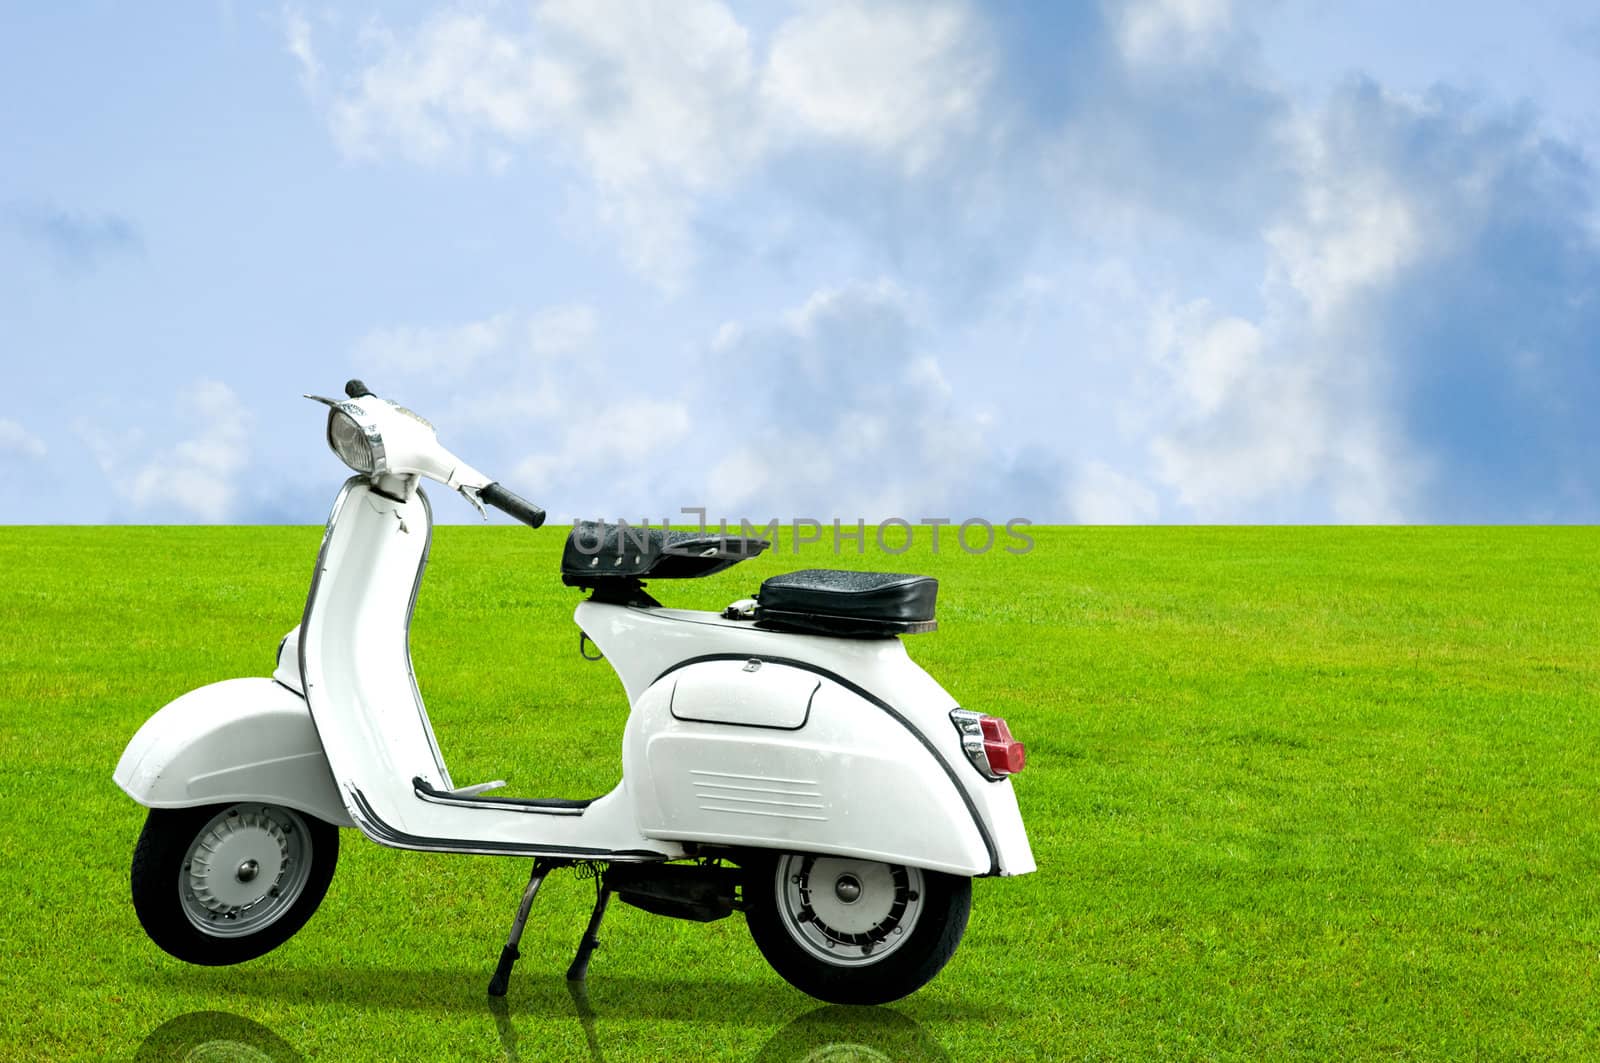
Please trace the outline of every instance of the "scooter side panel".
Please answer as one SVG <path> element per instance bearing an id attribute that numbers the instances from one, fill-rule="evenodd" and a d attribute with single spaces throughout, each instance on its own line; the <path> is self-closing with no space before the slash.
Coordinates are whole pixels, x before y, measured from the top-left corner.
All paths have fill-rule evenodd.
<path id="1" fill-rule="evenodd" d="M 681 668 L 645 693 L 633 710 L 624 751 L 624 775 L 629 779 L 639 825 L 645 836 L 804 852 L 845 854 L 966 875 L 989 874 L 992 861 L 985 842 L 954 783 L 913 734 L 877 707 L 835 682 L 812 675 L 815 688 L 803 726 L 792 731 L 683 718 L 681 679 L 720 661 Z M 753 689 L 769 671 L 780 684 L 787 676 L 783 665 L 767 664 L 748 678 Z M 709 716 L 716 710 L 707 705 L 698 715 Z"/>
<path id="2" fill-rule="evenodd" d="M 150 808 L 177 808 L 235 801 L 258 801 L 291 807 L 339 826 L 353 826 L 343 806 L 304 700 L 271 679 L 247 678 L 224 681 L 194 690 L 169 703 L 146 721 L 126 747 L 112 779 L 135 801 Z"/>
<path id="3" fill-rule="evenodd" d="M 844 639 L 762 630 L 745 621 L 726 620 L 714 613 L 658 608 L 638 608 L 585 601 L 577 607 L 576 618 L 616 670 L 637 712 L 665 672 L 668 680 L 684 671 L 684 662 L 713 656 L 772 661 L 794 660 L 849 683 L 891 707 L 904 721 L 903 725 L 875 706 L 907 736 L 915 729 L 917 756 L 936 756 L 964 794 L 967 820 L 977 819 L 994 850 L 992 863 L 979 874 L 1018 875 L 1035 871 L 1036 867 L 1011 780 L 987 780 L 967 760 L 948 714 L 959 702 L 909 656 L 901 639 Z M 644 779 L 645 760 L 630 763 L 625 752 L 625 773 L 630 780 Z"/>

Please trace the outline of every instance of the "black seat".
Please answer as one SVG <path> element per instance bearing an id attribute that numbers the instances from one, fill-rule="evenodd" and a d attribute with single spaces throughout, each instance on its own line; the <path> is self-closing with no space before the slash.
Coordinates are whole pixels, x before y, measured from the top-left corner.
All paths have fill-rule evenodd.
<path id="1" fill-rule="evenodd" d="M 937 579 L 915 575 L 838 570 L 812 569 L 771 577 L 762 583 L 755 613 L 757 626 L 770 629 L 844 637 L 883 637 L 936 630 Z"/>
<path id="2" fill-rule="evenodd" d="M 611 587 L 624 583 L 634 584 L 646 577 L 658 579 L 694 578 L 720 572 L 745 559 L 759 555 L 771 545 L 768 540 L 737 535 L 704 534 L 699 532 L 667 531 L 654 527 L 586 521 L 577 522 L 567 538 L 561 562 L 563 584 L 588 589 Z"/>

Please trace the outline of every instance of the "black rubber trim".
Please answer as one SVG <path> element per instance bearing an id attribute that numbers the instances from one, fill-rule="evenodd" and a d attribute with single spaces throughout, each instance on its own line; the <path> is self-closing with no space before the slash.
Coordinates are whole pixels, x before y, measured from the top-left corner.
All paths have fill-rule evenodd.
<path id="1" fill-rule="evenodd" d="M 968 810 L 984 844 L 991 863 L 987 875 L 999 875 L 999 865 L 997 848 L 973 801 L 962 785 L 954 769 L 927 737 L 890 704 L 852 681 L 828 669 L 802 660 L 756 654 L 720 653 L 693 657 L 677 662 L 663 671 L 652 682 L 656 682 L 679 669 L 702 662 L 721 660 L 747 660 L 752 659 L 799 668 L 833 681 L 875 705 L 898 722 L 924 746 L 943 769 Z"/>
<path id="2" fill-rule="evenodd" d="M 421 777 L 415 777 L 412 781 L 414 792 L 421 799 L 440 804 L 485 807 L 496 807 L 514 811 L 558 815 L 580 815 L 596 799 L 529 799 L 456 794 L 451 792 L 438 790 Z"/>
<path id="3" fill-rule="evenodd" d="M 715 726 L 730 726 L 791 732 L 803 729 L 807 725 L 814 698 L 821 685 L 819 681 L 808 697 L 803 717 L 799 724 L 789 727 L 784 726 L 709 719 L 681 715 L 676 712 L 675 705 L 676 682 L 669 700 L 669 713 L 675 719 L 681 722 L 690 722 L 707 724 Z M 734 656 L 730 659 L 751 659 Z"/>
<path id="4" fill-rule="evenodd" d="M 351 787 L 350 795 L 359 812 L 358 827 L 373 840 L 390 847 L 420 851 L 427 851 L 581 859 L 597 859 L 636 862 L 654 862 L 668 860 L 664 854 L 647 850 L 623 850 L 617 851 L 583 847 L 564 847 L 537 845 L 524 845 L 478 840 L 452 839 L 420 836 L 407 833 L 392 827 L 377 814 L 360 789 Z"/>

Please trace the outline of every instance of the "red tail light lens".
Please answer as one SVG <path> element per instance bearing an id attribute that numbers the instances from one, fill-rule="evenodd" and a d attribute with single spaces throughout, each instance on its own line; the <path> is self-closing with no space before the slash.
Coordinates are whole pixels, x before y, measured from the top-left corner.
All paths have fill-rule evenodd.
<path id="1" fill-rule="evenodd" d="M 976 769 L 990 780 L 997 781 L 1024 769 L 1026 759 L 1025 746 L 1014 739 L 1004 719 L 960 708 L 951 711 L 950 718 L 960 733 L 963 750 Z"/>
<path id="2" fill-rule="evenodd" d="M 983 715 L 980 720 L 985 756 L 993 772 L 1002 775 L 1016 774 L 1023 770 L 1026 759 L 1025 746 L 1013 738 L 1005 719 Z"/>

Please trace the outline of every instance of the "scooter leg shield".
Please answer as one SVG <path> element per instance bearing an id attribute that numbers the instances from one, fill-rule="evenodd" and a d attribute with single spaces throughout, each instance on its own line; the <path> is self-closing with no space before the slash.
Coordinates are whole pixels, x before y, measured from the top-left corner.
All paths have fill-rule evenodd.
<path id="1" fill-rule="evenodd" d="M 256 801 L 287 806 L 338 826 L 354 826 L 341 800 L 304 699 L 271 679 L 245 678 L 216 683 L 187 693 L 160 709 L 143 725 L 125 749 L 112 778 L 135 801 L 149 808 L 180 808 L 234 801 Z"/>

